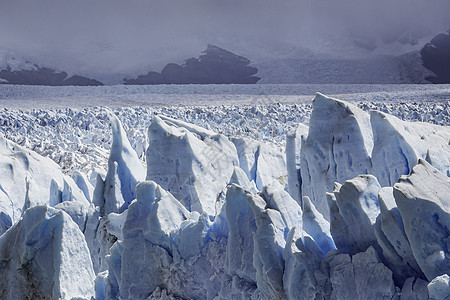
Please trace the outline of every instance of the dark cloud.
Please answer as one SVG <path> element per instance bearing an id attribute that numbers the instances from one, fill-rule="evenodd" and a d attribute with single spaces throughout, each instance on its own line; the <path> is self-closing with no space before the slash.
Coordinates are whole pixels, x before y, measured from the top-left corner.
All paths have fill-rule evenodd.
<path id="1" fill-rule="evenodd" d="M 263 46 L 269 49 L 276 49 L 289 45 L 293 47 L 319 49 L 331 53 L 341 47 L 344 54 L 346 45 L 351 43 L 349 36 L 356 37 L 389 40 L 406 33 L 420 37 L 450 29 L 448 14 L 450 10 L 450 0 L 438 0 L 289 0 L 142 0 L 119 1 L 115 0 L 44 0 L 38 1 L 26 0 L 3 0 L 0 5 L 0 46 L 16 49 L 39 58 L 44 63 L 86 74 L 109 73 L 137 74 L 152 68 L 156 70 L 169 61 L 182 62 L 183 58 L 198 55 L 210 41 L 232 49 L 246 49 L 254 45 L 255 49 L 246 51 L 248 53 L 262 51 L 255 48 Z"/>

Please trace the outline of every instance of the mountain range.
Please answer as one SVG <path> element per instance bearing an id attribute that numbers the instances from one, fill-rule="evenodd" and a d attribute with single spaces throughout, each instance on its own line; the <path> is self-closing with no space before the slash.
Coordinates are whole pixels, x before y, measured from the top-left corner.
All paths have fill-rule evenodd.
<path id="1" fill-rule="evenodd" d="M 145 72 L 129 72 L 129 75 L 114 73 L 114 66 L 109 67 L 110 73 L 99 70 L 98 75 L 94 72 L 75 71 L 49 65 L 41 66 L 38 57 L 17 55 L 14 50 L 0 50 L 0 84 L 54 85 L 52 86 L 75 85 L 132 84 L 142 85 L 169 84 L 249 84 L 260 83 L 283 84 L 295 83 L 314 84 L 340 83 L 345 84 L 373 84 L 450 83 L 448 69 L 450 37 L 448 33 L 441 33 L 434 37 L 430 36 L 419 38 L 408 36 L 392 41 L 375 40 L 369 37 L 353 36 L 348 40 L 343 40 L 340 46 L 332 41 L 305 41 L 305 47 L 281 42 L 276 45 L 259 40 L 246 40 L 238 39 L 225 42 L 218 40 L 208 45 L 198 58 L 176 59 L 162 63 L 163 59 L 149 56 L 147 61 L 143 62 L 139 68 Z M 157 72 L 153 66 L 163 65 L 161 71 Z"/>

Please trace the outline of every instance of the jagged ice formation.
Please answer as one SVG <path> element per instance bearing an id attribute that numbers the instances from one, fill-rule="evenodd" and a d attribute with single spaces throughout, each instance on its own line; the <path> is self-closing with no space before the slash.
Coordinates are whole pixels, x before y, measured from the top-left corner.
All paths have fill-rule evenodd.
<path id="1" fill-rule="evenodd" d="M 4 138 L 0 140 L 0 167 L 3 175 L 0 179 L 0 265 L 2 298 L 104 299 L 450 299 L 450 253 L 447 246 L 450 235 L 450 178 L 450 127 L 403 121 L 380 111 L 366 112 L 351 104 L 318 94 L 314 101 L 309 127 L 301 124 L 288 133 L 285 153 L 267 143 L 248 137 L 227 135 L 161 114 L 151 118 L 144 164 L 142 152 L 136 151 L 118 117 L 109 113 L 112 134 L 107 170 L 96 169 L 88 178 L 83 172 L 76 172 L 69 178 L 55 162 Z"/>

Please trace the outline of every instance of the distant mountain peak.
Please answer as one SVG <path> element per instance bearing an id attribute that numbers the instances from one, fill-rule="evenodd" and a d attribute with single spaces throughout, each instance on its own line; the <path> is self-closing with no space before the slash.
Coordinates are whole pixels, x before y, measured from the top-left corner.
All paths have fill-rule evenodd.
<path id="1" fill-rule="evenodd" d="M 104 84 L 94 79 L 92 79 L 77 75 L 70 76 L 65 72 L 46 67 L 41 67 L 37 64 L 29 61 L 22 57 L 13 53 L 13 52 L 6 50 L 0 50 L 0 84 L 34 85 L 65 86 L 75 85 L 78 86 L 96 86 Z"/>
<path id="2" fill-rule="evenodd" d="M 253 76 L 258 72 L 257 68 L 249 66 L 250 60 L 244 57 L 235 54 L 229 51 L 212 44 L 208 44 L 206 50 L 197 58 L 188 58 L 183 65 L 172 63 L 167 64 L 160 73 L 151 71 L 145 75 L 141 75 L 134 79 L 124 79 L 124 84 L 138 84 L 143 85 L 150 84 L 244 84 L 253 84 L 259 81 L 259 77 Z"/>
<path id="3" fill-rule="evenodd" d="M 445 33 L 441 33 L 435 36 L 430 42 L 425 45 L 421 51 L 422 60 L 424 67 L 432 71 L 436 76 L 430 76 L 425 79 L 433 83 L 450 83 L 450 30 Z"/>

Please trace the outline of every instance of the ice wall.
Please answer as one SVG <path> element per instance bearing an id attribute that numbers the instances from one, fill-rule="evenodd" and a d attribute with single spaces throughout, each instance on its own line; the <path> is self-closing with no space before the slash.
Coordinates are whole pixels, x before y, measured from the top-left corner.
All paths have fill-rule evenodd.
<path id="1" fill-rule="evenodd" d="M 87 245 L 83 235 L 79 228 L 65 212 L 45 206 L 34 206 L 26 211 L 21 220 L 0 237 L 0 252 L 2 264 L 0 271 L 0 280 L 2 288 L 0 293 L 2 299 L 25 299 L 29 298 L 38 299 L 90 299 L 94 294 L 94 282 L 95 276 Z"/>
<path id="2" fill-rule="evenodd" d="M 313 108 L 308 135 L 300 149 L 301 164 L 302 196 L 308 196 L 325 218 L 329 220 L 329 211 L 325 194 L 334 190 L 334 182 L 342 183 L 361 174 L 371 174 L 375 176 L 382 187 L 392 186 L 401 176 L 408 174 L 417 163 L 418 159 L 425 159 L 445 174 L 449 174 L 450 162 L 449 155 L 450 127 L 417 122 L 405 122 L 391 115 L 378 111 L 364 112 L 352 104 L 336 99 L 330 98 L 318 93 L 313 101 Z"/>
<path id="3" fill-rule="evenodd" d="M 373 139 L 369 115 L 350 103 L 327 97 L 318 93 L 313 101 L 313 109 L 310 122 L 308 135 L 301 147 L 301 160 L 302 196 L 308 196 L 325 218 L 329 220 L 329 213 L 326 200 L 326 192 L 331 192 L 335 182 L 342 182 L 361 174 L 368 174 L 372 167 L 370 157 L 373 147 Z"/>
<path id="4" fill-rule="evenodd" d="M 216 215 L 215 206 L 216 198 L 229 181 L 234 169 L 239 164 L 235 146 L 223 136 L 196 126 L 168 118 L 161 118 L 156 115 L 149 128 L 149 146 L 147 152 L 147 180 L 153 180 L 170 192 L 190 211 L 205 212 L 210 215 Z"/>

